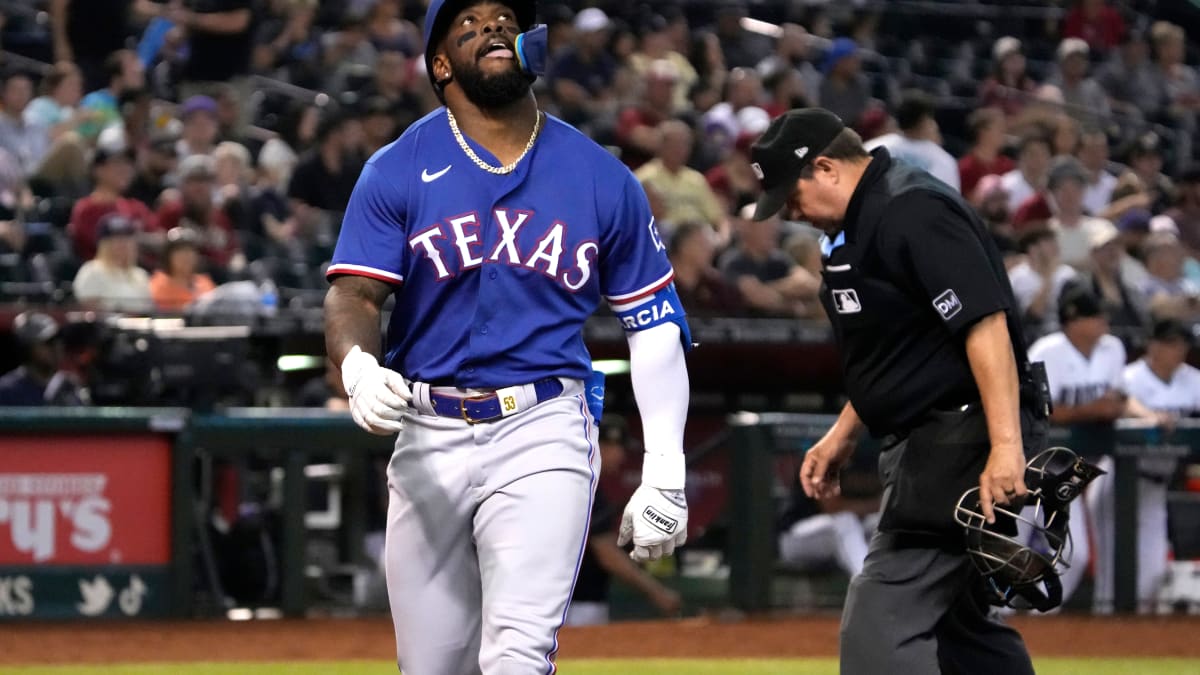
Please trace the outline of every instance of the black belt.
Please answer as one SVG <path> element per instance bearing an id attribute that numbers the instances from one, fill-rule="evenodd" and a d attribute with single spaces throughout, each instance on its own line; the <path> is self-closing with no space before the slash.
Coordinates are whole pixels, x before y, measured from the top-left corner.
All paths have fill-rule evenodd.
<path id="1" fill-rule="evenodd" d="M 516 406 L 515 402 L 502 401 L 496 392 L 473 396 L 461 396 L 436 393 L 430 390 L 430 402 L 433 410 L 438 416 L 462 419 L 472 424 L 488 422 L 504 417 L 506 405 Z M 537 404 L 560 396 L 565 389 L 559 378 L 546 378 L 533 383 Z M 512 414 L 511 407 L 508 412 Z"/>

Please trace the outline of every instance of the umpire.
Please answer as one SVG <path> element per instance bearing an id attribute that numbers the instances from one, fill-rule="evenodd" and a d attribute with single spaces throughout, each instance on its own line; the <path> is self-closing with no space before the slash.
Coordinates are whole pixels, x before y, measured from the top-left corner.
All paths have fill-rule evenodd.
<path id="1" fill-rule="evenodd" d="M 879 467 L 885 489 L 879 530 L 872 540 L 862 572 L 852 580 L 843 613 L 840 651 L 841 673 L 851 675 L 955 673 L 1015 675 L 1034 672 L 1023 641 L 1017 631 L 990 617 L 985 584 L 965 555 L 963 529 L 952 520 L 955 503 L 966 490 L 978 484 L 985 515 L 994 522 L 993 506 L 1025 494 L 1025 455 L 1044 446 L 1045 407 L 1037 393 L 1040 369 L 1029 366 L 1004 265 L 982 222 L 956 193 L 922 170 L 892 159 L 884 147 L 867 153 L 859 136 L 826 109 L 794 109 L 774 121 L 752 149 L 753 168 L 764 189 L 754 216 L 761 221 L 785 209 L 784 217 L 807 221 L 824 232 L 822 300 L 838 341 L 848 401 L 831 430 L 807 452 L 800 473 L 803 489 L 815 499 L 839 495 L 838 473 L 850 457 L 862 428 L 883 439 Z"/>

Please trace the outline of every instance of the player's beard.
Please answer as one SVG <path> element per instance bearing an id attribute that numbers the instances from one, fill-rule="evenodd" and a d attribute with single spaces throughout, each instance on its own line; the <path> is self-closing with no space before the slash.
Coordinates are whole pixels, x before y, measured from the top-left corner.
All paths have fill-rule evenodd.
<path id="1" fill-rule="evenodd" d="M 478 107 L 486 109 L 504 108 L 526 97 L 535 78 L 516 67 L 496 74 L 485 74 L 476 62 L 461 63 L 452 59 L 451 64 L 455 79 L 468 99 Z"/>

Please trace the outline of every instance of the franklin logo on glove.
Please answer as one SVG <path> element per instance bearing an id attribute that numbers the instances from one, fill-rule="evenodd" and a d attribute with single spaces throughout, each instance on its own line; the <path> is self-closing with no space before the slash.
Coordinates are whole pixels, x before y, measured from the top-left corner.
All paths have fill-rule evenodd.
<path id="1" fill-rule="evenodd" d="M 651 506 L 647 506 L 644 512 L 646 520 L 668 534 L 673 534 L 678 526 L 678 521 L 661 514 Z"/>

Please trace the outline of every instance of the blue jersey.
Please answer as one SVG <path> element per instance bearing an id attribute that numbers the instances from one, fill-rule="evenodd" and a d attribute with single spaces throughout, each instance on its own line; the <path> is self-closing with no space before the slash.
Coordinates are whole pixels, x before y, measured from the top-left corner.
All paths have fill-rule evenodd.
<path id="1" fill-rule="evenodd" d="M 494 175 L 476 166 L 454 139 L 444 107 L 413 124 L 399 139 L 377 152 L 364 167 L 349 203 L 328 276 L 361 275 L 394 284 L 396 301 L 386 333 L 385 364 L 415 381 L 456 384 L 461 387 L 503 387 L 555 376 L 585 379 L 592 371 L 581 328 L 603 299 L 620 306 L 641 305 L 640 311 L 621 316 L 626 329 L 634 330 L 681 319 L 678 302 L 654 302 L 655 293 L 672 293 L 673 273 L 640 183 L 619 160 L 566 123 L 549 116 L 534 146 L 509 175 Z M 501 163 L 483 147 L 466 138 L 481 160 L 497 167 Z"/>

